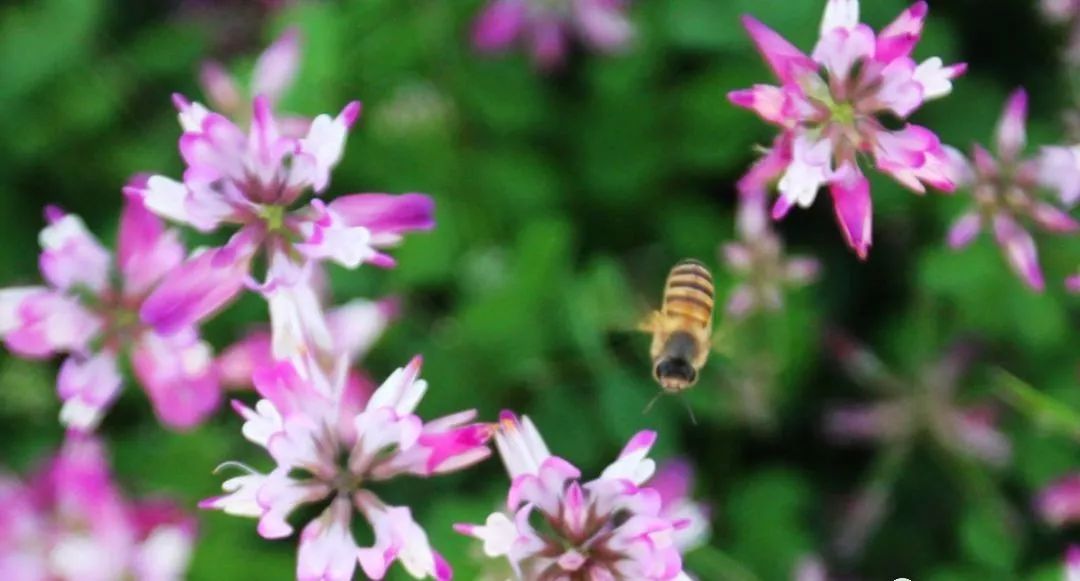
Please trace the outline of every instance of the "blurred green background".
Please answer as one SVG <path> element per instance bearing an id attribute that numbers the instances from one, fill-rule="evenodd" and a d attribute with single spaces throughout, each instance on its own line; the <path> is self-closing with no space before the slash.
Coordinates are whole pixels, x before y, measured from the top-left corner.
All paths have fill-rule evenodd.
<path id="1" fill-rule="evenodd" d="M 1078 410 L 1076 311 L 1059 282 L 1080 260 L 1075 243 L 1042 237 L 1040 249 L 1051 290 L 1038 296 L 1020 285 L 987 237 L 960 254 L 943 248 L 944 229 L 968 201 L 935 194 L 919 198 L 882 179 L 874 179 L 875 245 L 865 264 L 844 247 L 825 194 L 812 210 L 795 212 L 777 227 L 793 252 L 816 255 L 825 263 L 821 281 L 786 297 L 786 310 L 734 326 L 731 357 L 714 357 L 687 400 L 698 421 L 694 426 L 680 401 L 665 397 L 646 416 L 641 411 L 657 390 L 649 374 L 646 337 L 625 330 L 658 299 L 667 268 L 688 255 L 714 266 L 721 298 L 736 282 L 719 261 L 718 245 L 733 238 L 734 181 L 774 133 L 752 114 L 727 104 L 726 92 L 772 79 L 739 26 L 738 16 L 749 11 L 809 51 L 823 7 L 822 0 L 673 0 L 634 3 L 630 12 L 639 34 L 633 49 L 613 58 L 575 52 L 564 70 L 540 75 L 520 53 L 493 58 L 477 55 L 468 44 L 470 21 L 483 4 L 476 0 L 358 0 L 298 3 L 272 8 L 258 2 L 108 2 L 104 0 L 39 0 L 0 7 L 0 281 L 10 285 L 34 282 L 42 206 L 54 202 L 78 214 L 111 245 L 125 180 L 138 170 L 180 175 L 179 130 L 169 96 L 174 90 L 201 99 L 195 76 L 201 60 L 217 57 L 243 76 L 260 50 L 288 25 L 299 26 L 304 38 L 301 74 L 281 109 L 308 115 L 336 111 L 351 98 L 365 103 L 328 193 L 425 191 L 437 199 L 437 230 L 410 238 L 396 253 L 398 269 L 333 273 L 336 298 L 402 296 L 406 312 L 363 364 L 377 378 L 421 352 L 432 388 L 420 411 L 426 417 L 474 406 L 488 419 L 506 407 L 531 415 L 555 452 L 594 474 L 610 461 L 628 436 L 646 426 L 660 431 L 656 457 L 688 456 L 698 467 L 697 494 L 714 508 L 711 544 L 687 556 L 687 568 L 705 580 L 787 579 L 797 558 L 810 552 L 824 555 L 834 572 L 866 579 L 1054 579 L 1069 533 L 1052 531 L 1031 517 L 1030 498 L 1040 486 L 1079 464 L 1080 447 L 1006 408 L 1001 421 L 1016 445 L 1014 462 L 1002 471 L 969 466 L 930 446 L 916 446 L 894 478 L 892 509 L 863 552 L 840 560 L 832 549 L 840 514 L 878 460 L 873 448 L 835 448 L 822 436 L 821 415 L 833 403 L 871 398 L 843 375 L 823 344 L 825 330 L 841 329 L 869 344 L 899 376 L 914 377 L 958 339 L 979 341 L 982 356 L 964 382 L 963 398 L 997 397 L 993 369 L 1000 366 Z M 1006 93 L 1023 84 L 1032 97 L 1031 145 L 1064 140 L 1061 113 L 1074 104 L 1060 54 L 1066 31 L 1042 23 L 1034 2 L 1015 0 L 933 1 L 926 36 L 914 55 L 971 63 L 952 96 L 926 105 L 915 118 L 958 147 L 989 140 Z M 188 434 L 167 433 L 154 420 L 145 397 L 130 385 L 103 427 L 121 480 L 134 495 L 173 495 L 189 506 L 219 490 L 213 467 L 230 458 L 266 469 L 269 460 L 239 436 L 240 419 L 224 409 L 206 425 Z M 378 492 L 391 503 L 410 504 L 461 580 L 479 579 L 478 543 L 452 533 L 451 522 L 480 521 L 503 499 L 508 482 L 496 460 L 473 470 L 433 480 L 400 480 Z M 23 473 L 54 448 L 62 436 L 54 387 L 55 363 L 22 362 L 5 354 L 0 359 L 0 465 Z M 262 541 L 250 520 L 200 513 L 201 531 L 191 579 L 288 579 L 293 576 L 295 541 Z M 220 348 L 267 315 L 259 299 L 248 296 L 208 325 L 208 336 Z M 905 6 L 894 0 L 864 1 L 863 20 L 880 29 Z M 765 397 L 764 412 L 747 412 L 753 394 Z"/>

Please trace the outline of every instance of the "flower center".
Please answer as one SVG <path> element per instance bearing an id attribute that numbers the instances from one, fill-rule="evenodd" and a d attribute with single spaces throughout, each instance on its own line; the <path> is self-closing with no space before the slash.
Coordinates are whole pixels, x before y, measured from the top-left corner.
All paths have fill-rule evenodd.
<path id="1" fill-rule="evenodd" d="M 259 215 L 265 224 L 267 229 L 268 233 L 277 233 L 283 231 L 285 225 L 286 207 L 278 205 L 267 205 L 262 208 Z"/>
<path id="2" fill-rule="evenodd" d="M 830 115 L 834 122 L 842 125 L 849 126 L 853 125 L 855 121 L 856 115 L 855 109 L 852 104 L 845 102 L 833 103 L 829 104 Z"/>

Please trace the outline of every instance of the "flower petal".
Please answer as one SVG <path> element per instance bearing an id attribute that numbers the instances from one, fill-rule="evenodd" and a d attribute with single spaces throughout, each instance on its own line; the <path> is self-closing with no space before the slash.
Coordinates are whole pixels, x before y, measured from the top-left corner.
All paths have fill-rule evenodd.
<path id="1" fill-rule="evenodd" d="M 51 206 L 46 209 L 49 225 L 40 232 L 39 241 L 42 248 L 39 264 L 42 275 L 52 286 L 60 290 L 67 290 L 82 287 L 96 294 L 104 292 L 109 282 L 111 255 L 87 229 L 85 224 L 79 217 L 72 214 L 66 214 L 58 208 Z"/>
<path id="2" fill-rule="evenodd" d="M 357 101 L 351 101 L 334 119 L 324 114 L 314 118 L 306 136 L 300 140 L 300 152 L 311 156 L 315 161 L 314 174 L 312 186 L 316 192 L 320 192 L 329 184 L 330 171 L 340 160 L 343 153 L 347 132 L 360 114 L 361 104 Z"/>
<path id="3" fill-rule="evenodd" d="M 824 65 L 832 75 L 841 82 L 846 82 L 849 75 L 856 63 L 871 58 L 875 49 L 875 37 L 872 29 L 865 25 L 859 24 L 852 28 L 834 28 L 823 35 L 815 47 L 812 56 L 813 60 Z M 848 2 L 848 0 L 831 0 L 831 3 L 854 3 L 857 7 L 857 2 Z"/>
<path id="4" fill-rule="evenodd" d="M 430 230 L 435 227 L 434 214 L 434 202 L 431 197 L 423 194 L 411 193 L 402 195 L 380 194 L 355 194 L 343 196 L 335 199 L 329 204 L 329 209 L 339 216 L 346 225 L 354 227 L 364 227 L 372 233 L 373 243 L 379 245 L 391 244 L 400 239 L 400 235 L 408 232 L 420 230 Z"/>
<path id="5" fill-rule="evenodd" d="M 496 512 L 489 515 L 483 525 L 455 524 L 454 528 L 457 532 L 471 536 L 483 541 L 483 553 L 489 557 L 499 557 L 508 555 L 517 535 L 517 530 L 512 520 L 501 512 Z"/>
<path id="6" fill-rule="evenodd" d="M 159 280 L 182 263 L 185 256 L 185 250 L 176 233 L 165 229 L 161 221 L 145 207 L 143 200 L 139 196 L 127 195 L 125 200 L 120 220 L 118 237 L 117 256 L 120 269 L 124 279 L 124 292 L 130 296 L 140 296 L 147 291 Z"/>
<path id="7" fill-rule="evenodd" d="M 1014 160 L 1023 148 L 1026 142 L 1026 124 L 1028 99 L 1026 91 L 1021 88 L 1013 92 L 1007 101 L 995 132 L 995 137 L 999 155 L 1003 160 Z"/>
<path id="8" fill-rule="evenodd" d="M 922 86 L 924 100 L 934 99 L 948 95 L 952 90 L 952 80 L 965 73 L 968 65 L 961 63 L 945 66 L 939 57 L 933 57 L 924 61 L 917 66 L 912 78 Z"/>
<path id="9" fill-rule="evenodd" d="M 657 437 L 656 431 L 646 430 L 634 435 L 624 448 L 615 462 L 607 467 L 601 474 L 601 479 L 626 479 L 639 486 L 651 478 L 655 470 L 655 462 L 647 457 L 649 452 Z"/>
<path id="10" fill-rule="evenodd" d="M 954 249 L 960 249 L 965 247 L 971 243 L 981 230 L 982 224 L 982 216 L 977 212 L 969 212 L 960 216 L 949 229 L 947 240 L 950 247 Z"/>
<path id="11" fill-rule="evenodd" d="M 1037 291 L 1042 291 L 1044 287 L 1044 280 L 1038 261 L 1037 249 L 1031 235 L 1010 217 L 1004 214 L 999 214 L 994 217 L 993 225 L 996 238 L 1010 265 L 1013 269 L 1028 286 Z"/>
<path id="12" fill-rule="evenodd" d="M 806 134 L 800 134 L 793 140 L 791 161 L 779 182 L 778 188 L 787 206 L 798 205 L 805 208 L 812 204 L 818 191 L 828 180 L 831 173 L 832 142 L 826 136 L 816 141 Z M 774 218 L 776 213 L 774 208 Z"/>
<path id="13" fill-rule="evenodd" d="M 494 0 L 479 15 L 473 25 L 472 32 L 472 41 L 474 46 L 481 51 L 497 51 L 505 49 L 518 38 L 524 26 L 528 7 L 524 0 Z"/>
<path id="14" fill-rule="evenodd" d="M 855 251 L 860 259 L 866 259 L 872 240 L 872 212 L 869 182 L 853 164 L 845 164 L 836 172 L 836 176 L 830 183 L 830 190 L 837 219 L 848 243 Z"/>
<path id="15" fill-rule="evenodd" d="M 103 352 L 86 359 L 73 356 L 66 359 L 62 365 L 57 380 L 58 393 L 64 403 L 59 417 L 63 425 L 83 431 L 93 430 L 99 423 L 107 408 L 111 406 L 119 394 L 123 382 L 119 372 L 115 353 Z"/>
<path id="16" fill-rule="evenodd" d="M 320 516 L 306 525 L 301 534 L 297 562 L 297 581 L 349 581 L 353 579 L 358 557 L 358 547 L 350 531 L 351 504 L 348 498 L 338 496 Z"/>
<path id="17" fill-rule="evenodd" d="M 24 357 L 33 358 L 44 358 L 58 352 L 85 350 L 92 339 L 100 332 L 104 323 L 100 317 L 84 308 L 76 299 L 40 288 L 30 287 L 18 289 L 5 289 L 0 295 L 0 311 L 3 315 L 4 340 L 10 350 Z"/>
<path id="18" fill-rule="evenodd" d="M 294 28 L 289 28 L 260 55 L 255 64 L 252 80 L 252 95 L 264 95 L 273 103 L 279 100 L 281 96 L 292 83 L 294 79 L 298 68 L 300 56 L 300 44 L 299 31 Z"/>
<path id="19" fill-rule="evenodd" d="M 240 90 L 235 80 L 220 63 L 211 61 L 205 63 L 200 67 L 199 76 L 199 82 L 210 104 L 216 109 L 228 112 L 236 112 L 240 110 L 242 101 Z"/>
<path id="20" fill-rule="evenodd" d="M 574 0 L 571 5 L 581 37 L 591 46 L 600 51 L 616 51 L 626 47 L 634 36 L 633 28 L 623 11 L 620 3 L 603 0 Z"/>
<path id="21" fill-rule="evenodd" d="M 928 10 L 927 2 L 919 1 L 904 10 L 895 20 L 882 30 L 878 36 L 875 54 L 875 59 L 881 62 L 890 62 L 896 59 L 908 57 L 919 40 Z"/>
<path id="22" fill-rule="evenodd" d="M 410 510 L 406 507 L 387 506 L 367 490 L 354 494 L 354 502 L 367 518 L 375 532 L 375 544 L 371 547 L 358 549 L 358 560 L 365 574 L 372 579 L 382 579 L 393 562 L 397 560 L 409 574 L 415 578 L 432 577 L 440 581 L 450 580 L 452 574 L 444 559 L 430 546 L 426 533 L 413 519 Z"/>
<path id="23" fill-rule="evenodd" d="M 131 358 L 134 371 L 151 400 L 155 413 L 164 425 L 177 429 L 189 429 L 199 424 L 217 409 L 221 398 L 220 385 L 214 368 L 211 348 L 192 331 L 185 331 L 167 337 L 147 330 L 140 337 L 132 349 Z"/>
<path id="24" fill-rule="evenodd" d="M 818 67 L 814 61 L 777 33 L 759 21 L 749 16 L 742 16 L 742 24 L 774 73 L 785 84 L 795 84 L 800 77 L 807 74 L 816 73 Z"/>
<path id="25" fill-rule="evenodd" d="M 1080 146 L 1074 146 L 1066 147 L 1043 147 L 1037 159 L 1037 179 L 1042 186 L 1056 190 L 1062 202 L 1070 207 L 1080 200 Z"/>
<path id="26" fill-rule="evenodd" d="M 844 29 L 849 30 L 855 28 L 859 23 L 859 0 L 828 0 L 820 27 L 820 34 L 823 36 L 836 29 Z"/>
<path id="27" fill-rule="evenodd" d="M 234 251 L 227 247 L 208 249 L 194 255 L 166 276 L 155 290 L 146 299 L 139 310 L 141 319 L 163 334 L 171 334 L 193 326 L 223 308 L 236 297 L 243 288 L 254 248 L 243 243 L 238 250 Z"/>

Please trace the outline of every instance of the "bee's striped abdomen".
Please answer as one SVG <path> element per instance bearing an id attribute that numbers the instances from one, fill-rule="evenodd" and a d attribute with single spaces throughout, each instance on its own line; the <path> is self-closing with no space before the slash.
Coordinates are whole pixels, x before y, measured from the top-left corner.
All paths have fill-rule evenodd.
<path id="1" fill-rule="evenodd" d="M 711 325 L 714 302 L 714 288 L 712 276 L 702 262 L 692 259 L 684 259 L 675 265 L 670 272 L 666 282 L 663 301 L 663 311 L 665 315 L 685 317 L 706 326 Z"/>

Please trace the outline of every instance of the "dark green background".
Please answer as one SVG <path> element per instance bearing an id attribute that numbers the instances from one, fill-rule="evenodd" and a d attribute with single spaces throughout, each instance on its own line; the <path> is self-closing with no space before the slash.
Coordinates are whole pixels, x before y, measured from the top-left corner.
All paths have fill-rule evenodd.
<path id="1" fill-rule="evenodd" d="M 738 326 L 734 359 L 715 358 L 688 400 L 699 422 L 694 426 L 678 400 L 662 399 L 647 416 L 640 412 L 656 390 L 648 374 L 647 338 L 622 331 L 658 298 L 664 274 L 673 261 L 691 255 L 714 265 L 721 295 L 735 282 L 718 261 L 718 245 L 733 238 L 733 183 L 773 133 L 762 121 L 726 102 L 727 91 L 772 80 L 737 22 L 748 11 L 809 51 L 824 2 L 800 0 L 673 0 L 636 2 L 630 12 L 640 34 L 633 50 L 612 59 L 575 52 L 564 71 L 538 75 L 523 56 L 480 58 L 468 45 L 469 24 L 482 3 L 472 0 L 356 0 L 297 4 L 272 14 L 247 2 L 107 2 L 103 0 L 39 0 L 0 7 L 0 280 L 10 285 L 36 282 L 37 237 L 44 203 L 57 203 L 80 215 L 111 245 L 126 178 L 139 170 L 179 176 L 178 127 L 169 96 L 174 90 L 201 99 L 194 75 L 202 58 L 219 57 L 243 75 L 260 49 L 288 24 L 298 25 L 305 35 L 303 70 L 282 108 L 304 114 L 335 112 L 350 98 L 365 103 L 328 193 L 422 191 L 437 199 L 437 230 L 408 238 L 394 271 L 334 272 L 337 297 L 401 295 L 406 313 L 364 363 L 378 377 L 422 352 L 431 389 L 420 411 L 425 417 L 474 406 L 490 419 L 503 407 L 532 415 L 553 450 L 595 475 L 635 430 L 658 428 L 657 458 L 688 455 L 700 468 L 696 491 L 715 508 L 712 544 L 686 557 L 688 568 L 704 579 L 785 579 L 799 554 L 829 551 L 839 509 L 874 461 L 873 450 L 835 448 L 821 437 L 821 413 L 833 402 L 870 397 L 841 374 L 820 339 L 826 329 L 843 329 L 868 343 L 899 373 L 912 378 L 956 339 L 978 339 L 984 353 L 964 384 L 963 397 L 996 396 L 992 370 L 1000 365 L 1061 400 L 1078 405 L 1074 306 L 1059 284 L 1080 258 L 1071 240 L 1039 238 L 1050 290 L 1040 297 L 1023 288 L 986 237 L 961 254 L 943 248 L 944 229 L 968 202 L 963 196 L 914 195 L 875 177 L 875 246 L 864 264 L 845 248 L 824 194 L 812 211 L 796 211 L 778 227 L 795 252 L 817 254 L 825 264 L 821 282 L 789 296 L 787 311 Z M 1034 490 L 1078 464 L 1077 445 L 1010 411 L 1002 419 L 1017 448 L 1015 462 L 1003 472 L 972 468 L 919 446 L 898 477 L 894 510 L 861 557 L 832 567 L 868 579 L 1053 579 L 1068 536 L 1037 523 L 1028 510 Z M 989 139 L 1006 93 L 1023 83 L 1032 95 L 1031 144 L 1050 144 L 1064 139 L 1060 116 L 1072 102 L 1066 70 L 1058 58 L 1066 32 L 1041 23 L 1034 3 L 1017 0 L 934 1 L 918 59 L 935 55 L 972 65 L 951 96 L 928 104 L 914 117 L 960 148 Z M 125 486 L 136 495 L 171 494 L 189 505 L 218 491 L 214 466 L 230 458 L 269 468 L 269 458 L 240 437 L 240 419 L 225 410 L 192 434 L 169 433 L 156 424 L 144 396 L 130 386 L 102 428 Z M 453 521 L 482 521 L 504 496 L 508 482 L 496 460 L 465 473 L 431 480 L 401 480 L 377 490 L 392 503 L 409 503 L 462 580 L 477 578 L 476 543 L 450 532 Z M 23 472 L 54 448 L 62 435 L 53 383 L 56 363 L 24 362 L 5 355 L 0 361 L 0 463 Z M 191 572 L 194 579 L 288 579 L 293 575 L 295 541 L 263 541 L 250 520 L 201 513 L 201 537 Z M 731 387 L 754 363 L 774 374 L 775 422 L 746 422 Z M 266 316 L 260 301 L 250 295 L 212 322 L 206 332 L 218 347 Z M 863 20 L 880 29 L 905 6 L 893 0 L 864 1 Z"/>

